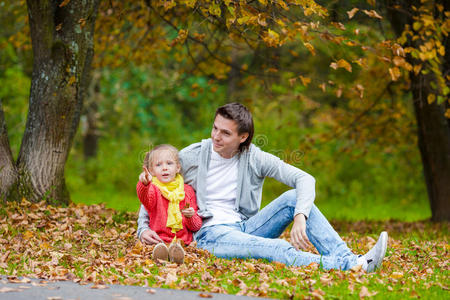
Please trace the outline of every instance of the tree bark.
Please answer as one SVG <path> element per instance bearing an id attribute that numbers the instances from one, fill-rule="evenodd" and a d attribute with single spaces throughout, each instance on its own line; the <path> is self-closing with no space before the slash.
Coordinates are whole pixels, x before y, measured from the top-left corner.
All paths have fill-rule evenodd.
<path id="1" fill-rule="evenodd" d="M 418 141 L 429 199 L 433 221 L 450 221 L 450 179 L 450 122 L 445 116 L 445 111 L 448 106 L 447 100 L 440 104 L 436 102 L 429 104 L 427 100 L 428 95 L 432 92 L 431 82 L 434 80 L 432 72 L 426 74 L 410 72 L 412 96 L 418 128 Z M 419 1 L 392 1 L 388 0 L 388 8 L 390 22 L 398 36 L 401 34 L 406 24 L 412 25 L 414 21 L 412 17 L 413 13 L 411 10 L 412 5 L 420 6 Z M 445 47 L 446 54 L 440 67 L 444 72 L 444 78 L 449 70 L 449 58 L 450 46 L 448 38 L 442 42 Z M 445 6 L 445 11 L 448 11 L 450 4 L 446 1 L 436 1 L 435 4 L 439 3 Z M 420 63 L 410 56 L 406 59 L 413 65 Z M 410 12 L 406 14 L 397 9 L 393 9 L 396 5 L 400 5 L 403 12 Z M 409 40 L 410 46 L 415 47 L 414 42 Z"/>
<path id="2" fill-rule="evenodd" d="M 44 199 L 53 204 L 69 204 L 69 196 L 65 183 L 64 168 L 75 133 L 79 123 L 85 88 L 91 64 L 93 53 L 93 37 L 95 21 L 97 15 L 99 0 L 73 0 L 64 5 L 59 0 L 27 0 L 28 12 L 33 52 L 33 68 L 27 122 L 17 163 L 19 178 L 16 188 L 17 193 L 12 193 L 8 200 L 15 200 L 22 197 L 32 201 L 39 201 Z"/>
<path id="3" fill-rule="evenodd" d="M 17 172 L 12 155 L 8 137 L 7 132 L 6 124 L 3 111 L 2 105 L 2 101 L 0 98 L 0 200 L 5 201 L 9 195 L 12 188 L 17 182 Z"/>
<path id="4" fill-rule="evenodd" d="M 418 139 L 419 145 L 427 188 L 432 214 L 432 220 L 437 221 L 446 221 L 450 220 L 450 130 L 449 122 L 444 115 L 445 111 L 445 103 L 439 104 L 435 102 L 431 104 L 427 104 L 427 97 L 430 93 L 428 79 L 423 75 L 415 76 L 411 74 L 412 78 L 413 98 L 418 128 Z"/>

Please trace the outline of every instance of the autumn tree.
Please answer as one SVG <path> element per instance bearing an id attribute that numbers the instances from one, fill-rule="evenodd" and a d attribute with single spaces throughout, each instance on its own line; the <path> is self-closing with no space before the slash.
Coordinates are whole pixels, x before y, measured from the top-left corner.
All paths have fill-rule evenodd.
<path id="1" fill-rule="evenodd" d="M 0 190 L 1 198 L 11 200 L 24 198 L 34 201 L 45 199 L 49 202 L 60 203 L 69 203 L 69 198 L 64 177 L 64 168 L 78 124 L 83 103 L 84 90 L 88 79 L 93 53 L 93 35 L 99 0 L 83 1 L 70 0 L 58 1 L 31 1 L 27 1 L 28 17 L 33 55 L 33 68 L 27 121 L 18 159 L 14 162 L 9 146 L 3 111 L 0 109 Z"/>
<path id="2" fill-rule="evenodd" d="M 418 140 L 432 213 L 432 219 L 437 221 L 450 220 L 450 161 L 450 102 L 449 96 L 450 68 L 450 39 L 448 35 L 450 27 L 450 5 L 448 1 L 387 1 L 389 19 L 399 39 L 406 47 L 408 53 L 405 58 L 411 67 L 406 70 L 411 88 L 413 105 L 415 110 L 418 130 Z"/>

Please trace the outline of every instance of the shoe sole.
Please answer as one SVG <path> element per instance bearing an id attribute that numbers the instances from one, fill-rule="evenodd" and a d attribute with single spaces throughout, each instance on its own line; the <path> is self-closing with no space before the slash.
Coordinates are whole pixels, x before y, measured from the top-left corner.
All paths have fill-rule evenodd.
<path id="1" fill-rule="evenodd" d="M 174 262 L 178 264 L 182 264 L 184 261 L 185 252 L 181 246 L 177 244 L 172 244 L 169 248 L 169 258 L 171 262 Z"/>
<path id="2" fill-rule="evenodd" d="M 152 257 L 155 262 L 158 262 L 158 258 L 160 260 L 168 260 L 168 256 L 169 252 L 167 246 L 163 244 L 157 244 L 153 250 L 153 252 Z"/>

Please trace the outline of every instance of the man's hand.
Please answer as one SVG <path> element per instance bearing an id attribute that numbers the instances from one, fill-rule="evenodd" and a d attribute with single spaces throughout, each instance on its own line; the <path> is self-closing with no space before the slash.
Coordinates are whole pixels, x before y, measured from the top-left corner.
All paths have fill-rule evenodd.
<path id="1" fill-rule="evenodd" d="M 306 217 L 302 214 L 300 213 L 294 217 L 294 222 L 291 231 L 291 243 L 297 250 L 304 249 L 308 248 L 308 245 L 310 242 L 307 236 L 306 231 Z"/>
<path id="2" fill-rule="evenodd" d="M 193 215 L 194 217 L 195 211 L 192 207 L 187 207 L 189 208 L 185 208 L 180 212 L 187 218 L 191 218 Z"/>
<path id="3" fill-rule="evenodd" d="M 156 244 L 162 242 L 164 242 L 158 235 L 156 232 L 150 229 L 145 229 L 141 234 L 140 240 L 144 243 L 149 245 Z"/>
<path id="4" fill-rule="evenodd" d="M 146 167 L 144 165 L 143 170 L 143 171 L 139 176 L 139 181 L 145 185 L 147 185 L 151 182 L 152 176 Z"/>

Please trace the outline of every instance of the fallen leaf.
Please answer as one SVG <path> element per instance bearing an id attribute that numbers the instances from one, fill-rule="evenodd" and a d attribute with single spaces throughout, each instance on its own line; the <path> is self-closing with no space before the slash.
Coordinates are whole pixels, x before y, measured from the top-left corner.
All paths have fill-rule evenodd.
<path id="1" fill-rule="evenodd" d="M 211 294 L 205 293 L 199 293 L 198 296 L 202 298 L 212 298 L 213 296 Z"/>

